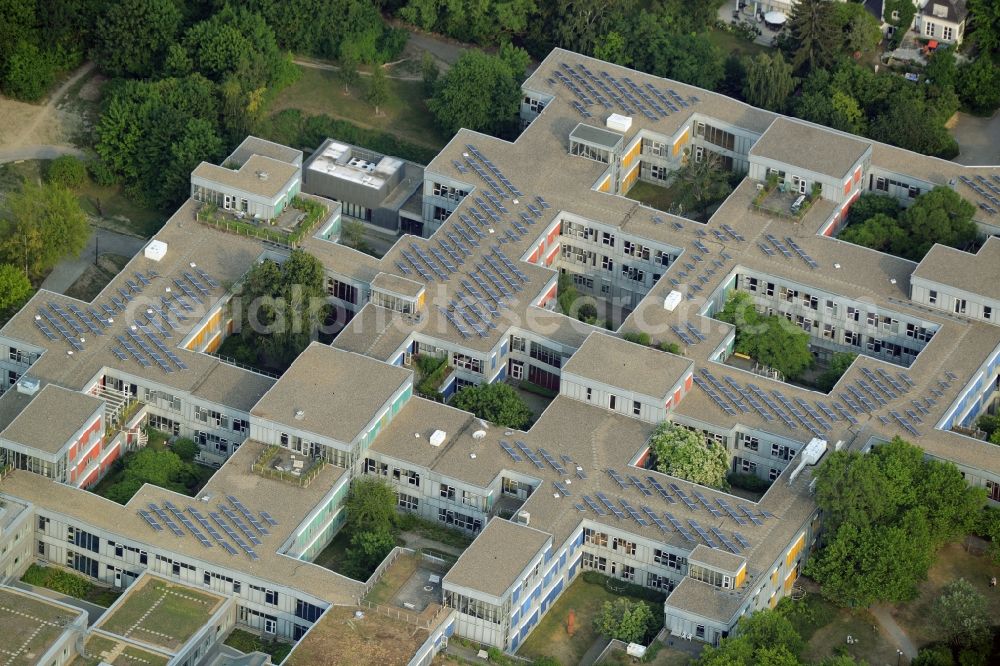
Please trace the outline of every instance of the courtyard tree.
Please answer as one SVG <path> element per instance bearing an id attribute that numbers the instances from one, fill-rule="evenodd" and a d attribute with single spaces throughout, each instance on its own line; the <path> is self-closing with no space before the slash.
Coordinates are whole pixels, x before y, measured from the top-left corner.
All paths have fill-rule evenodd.
<path id="1" fill-rule="evenodd" d="M 962 577 L 946 585 L 934 603 L 931 612 L 933 620 L 948 642 L 955 647 L 962 648 L 973 647 L 986 641 L 990 635 L 990 626 L 989 611 L 986 600 L 970 583 Z"/>
<path id="2" fill-rule="evenodd" d="M 804 572 L 822 585 L 822 594 L 835 603 L 846 606 L 865 606 L 879 602 L 903 602 L 915 598 L 918 583 L 924 579 L 938 547 L 971 531 L 985 499 L 984 490 L 967 485 L 958 469 L 952 464 L 924 458 L 923 450 L 897 438 L 888 443 L 874 447 L 869 453 L 838 451 L 828 453 L 816 472 L 816 502 L 825 515 L 824 545 L 808 564 Z"/>
<path id="3" fill-rule="evenodd" d="M 240 335 L 248 347 L 255 349 L 259 363 L 276 368 L 286 368 L 308 345 L 316 335 L 329 309 L 325 303 L 324 274 L 322 264 L 313 256 L 300 249 L 295 249 L 282 265 L 268 258 L 254 265 L 243 282 L 238 304 L 241 310 Z"/>
<path id="4" fill-rule="evenodd" d="M 724 447 L 708 440 L 702 435 L 694 431 L 664 421 L 657 428 L 650 440 L 650 448 L 657 471 L 711 487 L 721 488 L 726 486 L 726 475 L 729 468 L 728 458 Z"/>
<path id="5" fill-rule="evenodd" d="M 758 313 L 749 294 L 737 291 L 732 293 L 721 311 L 716 314 L 717 319 L 733 324 L 736 328 L 735 351 L 748 355 L 762 364 L 779 371 L 787 378 L 797 378 L 813 364 L 813 358 L 809 348 L 809 334 L 782 317 L 776 315 L 768 316 Z"/>
<path id="6" fill-rule="evenodd" d="M 729 173 L 723 168 L 720 159 L 710 154 L 706 154 L 699 160 L 689 155 L 686 163 L 673 173 L 674 182 L 681 185 L 680 192 L 675 204 L 683 208 L 704 214 L 710 205 L 725 199 L 733 190 L 729 183 Z"/>
<path id="7" fill-rule="evenodd" d="M 470 386 L 460 390 L 452 400 L 451 405 L 456 408 L 472 412 L 478 417 L 509 428 L 524 429 L 531 425 L 532 413 L 525 401 L 511 386 L 501 382 L 495 382 L 476 386 Z"/>
<path id="8" fill-rule="evenodd" d="M 644 601 L 634 601 L 624 598 L 618 598 L 614 602 L 604 601 L 600 612 L 594 620 L 595 629 L 603 636 L 629 643 L 640 643 L 649 632 L 652 625 L 659 625 L 650 607 Z"/>
<path id="9" fill-rule="evenodd" d="M 834 354 L 829 361 L 827 369 L 817 378 L 817 384 L 822 391 L 828 392 L 832 390 L 841 377 L 850 367 L 857 355 L 849 352 L 840 352 Z"/>
<path id="10" fill-rule="evenodd" d="M 12 224 L 11 233 L 0 247 L 5 261 L 23 268 L 26 275 L 36 279 L 66 257 L 80 255 L 90 235 L 90 227 L 77 199 L 70 191 L 60 186 L 45 184 L 40 185 L 28 182 L 24 184 L 20 191 L 8 195 L 7 206 Z"/>
<path id="11" fill-rule="evenodd" d="M 775 111 L 783 110 L 795 88 L 795 80 L 792 74 L 793 68 L 785 60 L 779 50 L 772 54 L 762 53 L 752 59 L 748 58 L 745 63 L 745 81 L 742 91 L 744 100 L 753 105 Z"/>
<path id="12" fill-rule="evenodd" d="M 367 532 L 392 534 L 396 519 L 396 499 L 395 492 L 389 483 L 377 477 L 361 476 L 352 481 L 345 503 L 346 524 L 344 529 L 353 534 Z"/>
<path id="13" fill-rule="evenodd" d="M 351 538 L 350 545 L 346 553 L 345 572 L 351 577 L 362 580 L 366 579 L 395 547 L 395 538 L 391 532 L 384 530 L 366 530 L 354 532 Z"/>

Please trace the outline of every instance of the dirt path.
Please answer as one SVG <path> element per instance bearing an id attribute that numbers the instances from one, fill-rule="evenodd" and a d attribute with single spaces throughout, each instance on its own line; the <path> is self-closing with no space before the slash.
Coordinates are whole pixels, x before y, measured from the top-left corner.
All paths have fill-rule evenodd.
<path id="1" fill-rule="evenodd" d="M 10 148 L 21 147 L 52 114 L 55 110 L 57 102 L 66 94 L 69 89 L 92 70 L 95 65 L 91 62 L 87 62 L 79 68 L 57 89 L 50 95 L 45 105 L 40 108 L 29 123 L 19 129 L 13 136 L 5 137 L 5 147 Z"/>
<path id="2" fill-rule="evenodd" d="M 61 294 L 71 287 L 93 261 L 97 253 L 111 253 L 131 257 L 145 245 L 146 241 L 140 238 L 115 232 L 105 229 L 92 227 L 92 232 L 86 246 L 79 256 L 65 259 L 57 265 L 41 284 L 42 288 Z"/>

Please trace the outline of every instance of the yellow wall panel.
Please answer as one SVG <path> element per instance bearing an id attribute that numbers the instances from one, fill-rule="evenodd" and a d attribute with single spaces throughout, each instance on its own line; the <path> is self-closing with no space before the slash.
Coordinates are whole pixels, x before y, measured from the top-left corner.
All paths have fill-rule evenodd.
<path id="1" fill-rule="evenodd" d="M 680 152 L 683 146 L 687 144 L 690 138 L 690 126 L 684 130 L 682 135 L 674 142 L 673 147 L 673 156 L 677 156 Z"/>

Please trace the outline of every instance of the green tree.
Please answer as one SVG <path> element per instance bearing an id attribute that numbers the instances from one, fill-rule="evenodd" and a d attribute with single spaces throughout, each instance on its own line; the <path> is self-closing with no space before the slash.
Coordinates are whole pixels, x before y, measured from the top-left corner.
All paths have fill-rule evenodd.
<path id="1" fill-rule="evenodd" d="M 991 635 L 989 615 L 986 599 L 966 579 L 960 578 L 946 585 L 932 606 L 931 615 L 936 626 L 945 636 L 947 641 L 956 647 L 971 647 L 985 642 Z"/>
<path id="2" fill-rule="evenodd" d="M 939 646 L 931 648 L 923 648 L 919 650 L 917 657 L 913 659 L 910 666 L 954 666 L 954 660 L 950 648 L 943 646 Z"/>
<path id="3" fill-rule="evenodd" d="M 255 265 L 248 273 L 244 282 L 240 302 L 242 315 L 240 333 L 245 342 L 258 350 L 258 361 L 271 367 L 286 368 L 313 340 L 327 312 L 323 267 L 319 260 L 302 250 L 296 248 L 282 265 L 268 259 Z"/>
<path id="4" fill-rule="evenodd" d="M 803 647 L 804 643 L 792 624 L 783 613 L 772 609 L 763 609 L 741 618 L 732 635 L 722 639 L 718 646 L 706 646 L 699 659 L 693 662 L 695 666 L 756 666 L 760 664 L 773 664 L 777 666 L 801 666 L 798 656 Z"/>
<path id="5" fill-rule="evenodd" d="M 722 53 L 704 34 L 676 34 L 654 20 L 649 23 L 640 25 L 633 39 L 632 58 L 635 68 L 657 75 L 671 78 L 713 91 L 725 75 Z"/>
<path id="6" fill-rule="evenodd" d="M 938 186 L 932 190 L 920 195 L 911 206 L 900 213 L 899 222 L 909 237 L 905 247 L 900 247 L 898 253 L 902 256 L 916 260 L 923 257 L 935 243 L 961 248 L 971 244 L 977 238 L 978 230 L 972 219 L 976 208 L 950 187 Z"/>
<path id="7" fill-rule="evenodd" d="M 440 70 L 434 57 L 429 51 L 424 51 L 421 61 L 421 69 L 424 94 L 425 98 L 432 96 L 436 87 L 440 74 Z"/>
<path id="8" fill-rule="evenodd" d="M 653 612 L 645 602 L 639 601 L 634 602 L 624 598 L 618 598 L 614 602 L 604 601 L 600 612 L 594 620 L 595 629 L 603 636 L 629 643 L 639 643 L 646 635 L 650 624 L 653 619 Z"/>
<path id="9" fill-rule="evenodd" d="M 704 214 L 711 205 L 725 199 L 732 191 L 729 181 L 729 173 L 723 169 L 721 161 L 712 154 L 707 154 L 700 160 L 693 159 L 690 155 L 684 165 L 673 172 L 674 183 L 680 184 L 680 195 L 675 204 L 684 209 Z"/>
<path id="10" fill-rule="evenodd" d="M 171 450 L 178 455 L 182 461 L 189 463 L 193 462 L 199 451 L 198 445 L 192 440 L 188 438 L 179 438 L 171 444 Z"/>
<path id="11" fill-rule="evenodd" d="M 347 549 L 346 558 L 346 570 L 349 575 L 360 580 L 366 580 L 391 551 L 395 546 L 395 540 L 391 532 L 383 530 L 366 530 L 353 533 L 350 543 L 351 547 Z"/>
<path id="12" fill-rule="evenodd" d="M 725 449 L 695 432 L 668 422 L 662 422 L 650 438 L 650 450 L 655 459 L 655 467 L 660 472 L 707 486 L 719 488 L 725 487 L 728 468 L 728 459 Z"/>
<path id="13" fill-rule="evenodd" d="M 90 227 L 77 199 L 68 189 L 54 185 L 25 183 L 21 191 L 8 195 L 7 204 L 13 224 L 13 230 L 0 248 L 7 262 L 22 267 L 28 276 L 37 277 L 53 267 L 66 256 L 78 256 L 85 246 L 90 234 Z"/>
<path id="14" fill-rule="evenodd" d="M 975 60 L 963 65 L 958 71 L 958 81 L 957 88 L 961 101 L 975 113 L 985 115 L 989 115 L 1000 106 L 1000 69 L 993 61 L 986 57 L 980 57 Z"/>
<path id="15" fill-rule="evenodd" d="M 875 447 L 868 453 L 837 451 L 828 453 L 814 474 L 816 481 L 816 502 L 824 514 L 825 544 L 806 567 L 806 573 L 821 583 L 823 595 L 840 605 L 865 606 L 882 601 L 901 602 L 910 600 L 917 594 L 917 584 L 925 578 L 936 547 L 970 532 L 986 497 L 982 489 L 969 487 L 954 464 L 924 458 L 923 450 L 897 438 L 888 443 Z"/>
<path id="16" fill-rule="evenodd" d="M 82 161 L 72 155 L 65 155 L 56 158 L 49 163 L 46 173 L 46 180 L 50 183 L 73 190 L 83 185 L 87 177 L 86 168 Z"/>
<path id="17" fill-rule="evenodd" d="M 824 66 L 830 62 L 838 45 L 837 25 L 833 4 L 825 0 L 800 0 L 793 5 L 788 25 L 796 46 L 792 65 L 795 70 L 805 69 L 811 71 Z"/>
<path id="18" fill-rule="evenodd" d="M 185 470 L 185 465 L 181 458 L 175 452 L 168 450 L 159 450 L 151 447 L 147 447 L 126 455 L 124 461 L 125 471 L 124 478 L 155 485 L 165 488 L 170 488 L 177 478 Z"/>
<path id="19" fill-rule="evenodd" d="M 499 382 L 461 388 L 451 401 L 453 407 L 474 413 L 478 417 L 507 428 L 524 429 L 531 424 L 532 412 L 525 402 L 510 385 Z"/>
<path id="20" fill-rule="evenodd" d="M 611 31 L 603 36 L 595 45 L 594 50 L 594 57 L 609 62 L 625 66 L 629 65 L 630 61 L 627 48 L 627 42 L 624 36 L 618 31 Z"/>
<path id="21" fill-rule="evenodd" d="M 858 224 L 849 224 L 845 230 L 839 235 L 842 240 L 874 249 L 883 252 L 893 252 L 894 248 L 900 247 L 906 244 L 909 240 L 905 231 L 896 220 L 884 214 L 879 213 Z"/>
<path id="22" fill-rule="evenodd" d="M 989 540 L 990 544 L 989 552 L 993 562 L 1000 565 L 1000 510 L 994 507 L 986 506 L 976 518 L 975 533 Z"/>
<path id="23" fill-rule="evenodd" d="M 359 57 L 355 49 L 350 47 L 345 47 L 342 51 L 340 56 L 339 63 L 338 77 L 344 86 L 344 94 L 348 94 L 351 86 L 356 85 L 359 79 L 359 75 L 358 68 L 360 61 Z"/>
<path id="24" fill-rule="evenodd" d="M 897 217 L 901 208 L 898 199 L 892 196 L 873 193 L 863 193 L 850 208 L 848 220 L 848 224 L 859 224 L 878 214 L 884 214 L 893 219 Z"/>
<path id="25" fill-rule="evenodd" d="M 11 314 L 17 310 L 31 297 L 33 289 L 31 283 L 23 270 L 11 264 L 0 264 L 0 320 L 4 320 Z"/>
<path id="26" fill-rule="evenodd" d="M 345 501 L 346 528 L 351 534 L 370 533 L 392 533 L 396 519 L 396 495 L 392 487 L 385 481 L 376 477 L 362 476 L 353 480 Z"/>
<path id="27" fill-rule="evenodd" d="M 366 101 L 375 108 L 375 115 L 380 116 L 379 107 L 385 104 L 388 98 L 388 81 L 383 66 L 376 62 L 371 76 L 369 79 L 366 94 Z"/>
<path id="28" fill-rule="evenodd" d="M 365 245 L 364 234 L 365 232 L 363 223 L 358 220 L 342 218 L 341 225 L 341 233 L 340 237 L 342 242 L 349 246 L 359 250 Z"/>
<path id="29" fill-rule="evenodd" d="M 731 294 L 723 309 L 715 315 L 717 319 L 734 325 L 736 329 L 735 351 L 751 356 L 759 362 L 782 373 L 787 378 L 797 378 L 813 364 L 813 358 L 809 348 L 809 334 L 779 315 L 766 316 L 758 313 L 749 294 L 736 291 Z"/>
<path id="30" fill-rule="evenodd" d="M 982 414 L 977 420 L 976 424 L 978 428 L 986 433 L 987 437 L 991 437 L 1000 427 L 1000 414 Z"/>
<path id="31" fill-rule="evenodd" d="M 752 105 L 775 111 L 783 110 L 795 88 L 795 80 L 792 75 L 792 66 L 786 63 L 779 50 L 772 55 L 763 52 L 753 59 L 748 58 L 745 63 L 746 77 L 742 92 L 745 100 Z"/>
<path id="32" fill-rule="evenodd" d="M 169 47 L 175 41 L 181 24 L 181 14 L 174 0 L 122 0 L 108 5 L 97 22 L 94 58 L 102 70 L 114 76 L 148 77 L 155 74 Z"/>
<path id="33" fill-rule="evenodd" d="M 974 41 L 981 55 L 995 59 L 1000 51 L 1000 5 L 992 0 L 968 0 L 969 24 L 968 30 L 969 37 Z"/>
<path id="34" fill-rule="evenodd" d="M 462 54 L 441 80 L 433 97 L 429 100 L 428 105 L 438 125 L 443 131 L 452 134 L 463 128 L 495 134 L 501 134 L 515 119 L 520 103 L 520 76 L 515 74 L 506 60 L 498 56 L 492 56 L 477 50 L 469 50 Z"/>
<path id="35" fill-rule="evenodd" d="M 866 53 L 874 50 L 882 39 L 882 34 L 879 22 L 868 10 L 863 3 L 856 3 L 846 2 L 834 4 L 834 20 L 839 25 L 842 36 L 841 50 L 850 56 L 856 53 Z"/>
<path id="36" fill-rule="evenodd" d="M 842 375 L 847 371 L 857 356 L 856 354 L 847 352 L 840 352 L 834 354 L 829 362 L 828 367 L 817 379 L 817 383 L 820 389 L 825 392 L 831 391 L 839 380 Z"/>
<path id="37" fill-rule="evenodd" d="M 930 85 L 946 88 L 954 88 L 958 78 L 958 71 L 954 48 L 946 46 L 939 46 L 930 56 L 923 72 L 926 81 Z"/>
<path id="38" fill-rule="evenodd" d="M 32 41 L 20 39 L 7 59 L 0 66 L 1 83 L 5 93 L 20 100 L 35 101 L 43 97 L 54 80 L 55 68 L 50 55 L 44 52 Z"/>

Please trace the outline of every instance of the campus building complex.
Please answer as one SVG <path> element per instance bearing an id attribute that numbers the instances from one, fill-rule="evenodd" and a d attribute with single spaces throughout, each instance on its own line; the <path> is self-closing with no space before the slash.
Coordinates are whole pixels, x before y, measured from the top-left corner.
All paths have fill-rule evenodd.
<path id="1" fill-rule="evenodd" d="M 16 579 L 33 560 L 64 566 L 120 588 L 152 581 L 186 586 L 204 597 L 206 626 L 242 626 L 295 641 L 323 628 L 324 618 L 357 604 L 370 587 L 312 563 L 344 522 L 343 500 L 353 477 L 382 477 L 397 491 L 398 507 L 476 537 L 439 584 L 441 611 L 415 647 L 411 663 L 426 663 L 454 633 L 514 653 L 569 584 L 585 569 L 666 592 L 666 629 L 673 634 L 715 644 L 745 615 L 788 596 L 822 528 L 811 492 L 813 466 L 833 448 L 865 451 L 898 435 L 960 468 L 967 480 L 1000 502 L 1000 460 L 991 445 L 961 433 L 994 401 L 1000 369 L 999 241 L 990 238 L 976 254 L 936 246 L 919 264 L 840 241 L 835 236 L 861 192 L 889 193 L 905 204 L 936 186 L 952 187 L 976 205 L 976 221 L 984 235 L 998 232 L 1000 169 L 963 167 L 754 108 L 716 94 L 557 49 L 523 85 L 522 134 L 512 143 L 462 129 L 409 188 L 410 166 L 329 142 L 306 163 L 305 191 L 324 197 L 375 185 L 371 202 L 350 214 L 378 223 L 419 200 L 422 235 L 404 235 L 381 260 L 346 248 L 330 233 L 346 210 L 327 199 L 327 216 L 298 243 L 323 262 L 329 301 L 351 319 L 329 345 L 313 342 L 280 378 L 238 367 L 211 354 L 234 327 L 233 295 L 250 267 L 266 257 L 282 261 L 289 249 L 197 221 L 198 209 L 219 197 L 203 177 L 245 187 L 201 166 L 192 176 L 192 197 L 91 304 L 42 290 L 0 330 L 0 458 L 6 468 L 0 486 L 0 576 Z M 829 394 L 809 390 L 733 361 L 734 328 L 712 318 L 733 291 L 747 292 L 761 312 L 779 313 L 809 333 L 815 355 L 854 352 L 858 358 Z M 199 442 L 201 460 L 220 467 L 197 498 L 147 485 L 124 507 L 88 491 L 123 453 L 144 445 L 146 425 Z M 521 432 L 482 422 L 471 414 L 413 394 L 415 355 L 443 356 L 448 367 L 437 388 L 446 399 L 465 386 L 498 381 L 529 382 L 556 395 L 529 430 Z M 663 420 L 696 430 L 727 449 L 732 468 L 773 482 L 753 500 L 648 470 L 648 438 Z M 704 224 L 649 208 L 626 196 L 637 182 L 666 183 L 683 163 L 712 158 L 746 177 Z M 590 326 L 554 311 L 561 273 L 581 291 L 622 313 L 618 332 Z M 259 156 L 301 169 L 301 157 L 254 140 L 231 158 L 241 174 Z M 679 355 L 628 342 L 623 332 L 646 332 L 654 343 L 676 343 Z M 181 664 L 203 646 L 193 631 L 167 658 Z"/>

